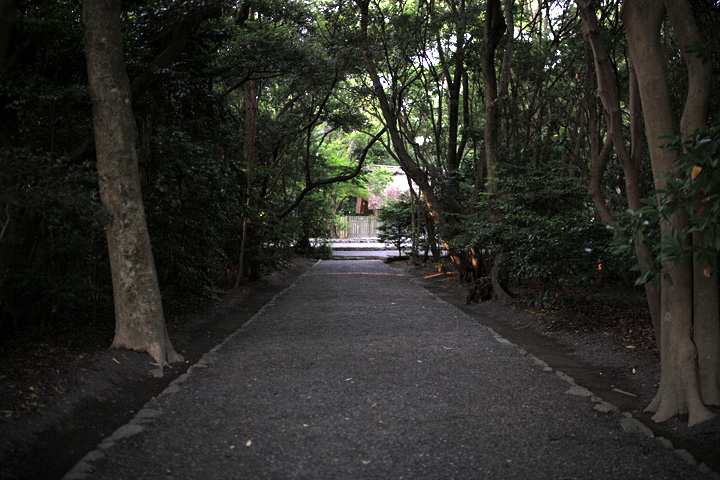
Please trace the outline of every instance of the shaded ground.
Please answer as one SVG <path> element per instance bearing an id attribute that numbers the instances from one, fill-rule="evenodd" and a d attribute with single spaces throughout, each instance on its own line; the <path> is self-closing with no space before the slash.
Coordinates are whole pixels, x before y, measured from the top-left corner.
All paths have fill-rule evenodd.
<path id="1" fill-rule="evenodd" d="M 82 344 L 85 334 L 76 340 L 30 344 L 30 349 L 17 345 L 11 350 L 5 349 L 0 356 L 0 465 L 0 478 L 58 478 L 103 438 L 128 421 L 136 411 L 211 348 L 235 330 L 304 271 L 311 263 L 301 260 L 292 270 L 232 294 L 219 305 L 171 324 L 171 338 L 189 361 L 185 366 L 175 367 L 162 379 L 153 379 L 146 373 L 153 368 L 147 355 L 127 352 L 105 350 L 112 332 L 99 333 L 90 337 L 94 342 Z M 652 349 L 651 333 L 644 323 L 642 296 L 594 285 L 592 297 L 578 297 L 576 292 L 549 293 L 528 284 L 522 288 L 529 303 L 517 303 L 510 308 L 491 302 L 479 305 L 464 305 L 465 291 L 450 275 L 436 275 L 432 269 L 408 269 L 424 287 L 471 315 L 488 319 L 491 327 L 515 343 L 522 345 L 552 365 L 558 363 L 574 377 L 583 378 L 615 403 L 652 425 L 660 435 L 673 439 L 676 448 L 685 448 L 718 471 L 720 467 L 720 427 L 717 421 L 688 431 L 681 420 L 674 420 L 658 428 L 641 411 L 652 396 L 658 379 L 657 359 Z M 401 270 L 409 267 L 396 265 Z"/>
<path id="2" fill-rule="evenodd" d="M 241 326 L 278 293 L 284 289 L 315 262 L 298 258 L 290 269 L 230 293 L 218 304 L 204 307 L 196 314 L 180 314 L 181 305 L 170 306 L 168 317 L 168 327 L 173 345 L 185 356 L 186 364 L 174 364 L 161 379 L 151 378 L 152 360 L 147 354 L 109 349 L 113 329 L 100 327 L 73 334 L 69 331 L 43 341 L 19 340 L 3 345 L 0 355 L 0 479 L 45 479 L 60 478 L 86 453 L 94 448 L 102 439 L 127 422 L 149 400 L 160 392 L 205 353 Z"/>
<path id="3" fill-rule="evenodd" d="M 191 374 L 179 379 L 77 466 L 66 479 L 207 479 L 212 480 L 266 478 L 301 479 L 439 479 L 502 478 L 514 479 L 605 478 L 704 479 L 704 475 L 652 439 L 637 432 L 638 423 L 606 407 L 572 379 L 513 346 L 470 316 L 430 294 L 405 273 L 378 261 L 324 261 L 316 264 L 234 335 L 192 367 Z M 497 319 L 510 309 L 500 308 L 482 314 Z"/>
<path id="4" fill-rule="evenodd" d="M 517 300 L 506 304 L 494 302 L 465 305 L 466 291 L 453 274 L 440 274 L 430 266 L 415 267 L 397 266 L 413 272 L 421 285 L 531 353 L 545 361 L 554 368 L 564 371 L 583 385 L 644 423 L 656 436 L 670 439 L 675 449 L 688 450 L 700 462 L 706 463 L 716 472 L 720 472 L 720 415 L 710 422 L 689 429 L 686 424 L 688 417 L 682 416 L 658 425 L 644 409 L 655 396 L 660 376 L 659 359 L 643 293 L 632 288 L 609 284 L 595 284 L 572 287 L 549 287 L 539 284 L 512 285 Z M 720 408 L 711 408 L 716 414 L 720 414 Z"/>

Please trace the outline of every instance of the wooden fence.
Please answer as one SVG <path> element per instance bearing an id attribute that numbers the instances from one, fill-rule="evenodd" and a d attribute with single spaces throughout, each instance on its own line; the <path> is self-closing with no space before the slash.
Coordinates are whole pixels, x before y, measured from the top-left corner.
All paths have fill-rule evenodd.
<path id="1" fill-rule="evenodd" d="M 348 216 L 340 217 L 339 220 L 337 230 L 339 238 L 350 238 L 371 237 L 375 237 L 379 234 L 378 227 L 383 223 L 378 221 L 377 217 L 371 215 L 366 216 Z"/>

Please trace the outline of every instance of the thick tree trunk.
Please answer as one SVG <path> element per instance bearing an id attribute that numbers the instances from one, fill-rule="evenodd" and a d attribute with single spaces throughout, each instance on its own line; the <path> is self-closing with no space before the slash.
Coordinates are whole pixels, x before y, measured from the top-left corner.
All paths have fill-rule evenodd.
<path id="1" fill-rule="evenodd" d="M 701 400 L 696 347 L 691 338 L 693 327 L 693 259 L 687 255 L 675 263 L 669 262 L 663 266 L 663 275 L 668 274 L 673 282 L 662 281 L 661 298 L 661 379 L 658 394 L 646 410 L 655 412 L 653 419 L 657 422 L 665 421 L 678 414 L 688 413 L 690 426 L 714 417 Z M 665 61 L 661 50 L 660 33 L 665 11 L 663 3 L 656 0 L 626 0 L 623 5 L 622 16 L 626 31 L 631 55 L 636 70 L 656 188 L 661 189 L 666 182 L 663 178 L 672 167 L 678 152 L 661 148 L 664 142 L 663 137 L 676 135 L 676 131 L 673 119 Z M 662 221 L 661 229 L 664 234 L 673 229 L 680 231 L 688 226 L 688 214 L 680 207 L 668 221 Z"/>
<path id="2" fill-rule="evenodd" d="M 170 362 L 182 361 L 182 357 L 173 348 L 167 334 L 158 282 L 146 223 L 140 187 L 140 179 L 135 144 L 130 85 L 125 69 L 122 49 L 120 0 L 95 0 L 83 3 L 83 16 L 88 74 L 92 103 L 94 133 L 96 145 L 100 195 L 103 205 L 113 219 L 107 227 L 108 247 L 112 274 L 116 321 L 115 336 L 111 347 L 147 351 L 160 367 L 158 373 Z"/>
<path id="3" fill-rule="evenodd" d="M 661 366 L 661 379 L 658 394 L 646 410 L 654 413 L 652 418 L 657 422 L 663 422 L 679 414 L 689 414 L 688 424 L 691 426 L 713 418 L 713 414 L 706 408 L 701 399 L 697 363 L 697 349 L 691 338 L 692 324 L 692 258 L 688 256 L 673 266 L 663 271 L 672 276 L 672 284 L 663 281 L 661 293 L 662 325 Z M 688 215 L 682 212 L 671 219 L 671 224 L 677 228 L 685 227 Z"/>
<path id="4" fill-rule="evenodd" d="M 706 405 L 720 405 L 720 311 L 719 307 L 717 270 L 712 268 L 698 257 L 694 260 L 693 304 L 694 302 L 693 337 L 698 355 L 698 367 L 701 395 Z M 697 131 L 706 127 L 707 116 L 712 85 L 712 65 L 690 49 L 695 46 L 704 42 L 694 18 L 689 4 L 684 0 L 664 0 L 670 22 L 680 44 L 688 74 L 688 89 L 680 125 L 683 138 L 687 138 Z M 698 243 L 701 235 L 696 233 L 694 237 Z"/>
<path id="5" fill-rule="evenodd" d="M 693 279 L 694 293 L 693 297 L 694 309 L 693 341 L 697 348 L 698 356 L 698 370 L 701 398 L 706 405 L 720 405 L 720 323 L 718 316 L 720 309 L 718 302 L 718 273 L 716 268 L 712 268 L 707 262 L 696 257 L 694 265 Z"/>

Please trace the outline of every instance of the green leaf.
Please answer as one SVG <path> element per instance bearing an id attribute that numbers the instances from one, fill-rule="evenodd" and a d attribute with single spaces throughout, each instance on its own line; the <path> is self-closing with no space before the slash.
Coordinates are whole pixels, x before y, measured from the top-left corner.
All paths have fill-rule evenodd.
<path id="1" fill-rule="evenodd" d="M 644 235 L 642 231 L 643 230 L 638 230 L 635 235 L 635 240 L 638 245 L 643 244 L 644 239 Z"/>

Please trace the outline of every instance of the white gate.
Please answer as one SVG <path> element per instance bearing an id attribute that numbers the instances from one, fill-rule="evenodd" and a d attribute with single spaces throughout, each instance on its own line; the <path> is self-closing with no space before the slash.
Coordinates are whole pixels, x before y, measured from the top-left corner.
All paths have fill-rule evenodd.
<path id="1" fill-rule="evenodd" d="M 350 216 L 340 217 L 340 220 L 337 231 L 340 238 L 376 237 L 379 234 L 378 227 L 383 224 L 374 215 L 369 215 L 367 216 Z"/>

